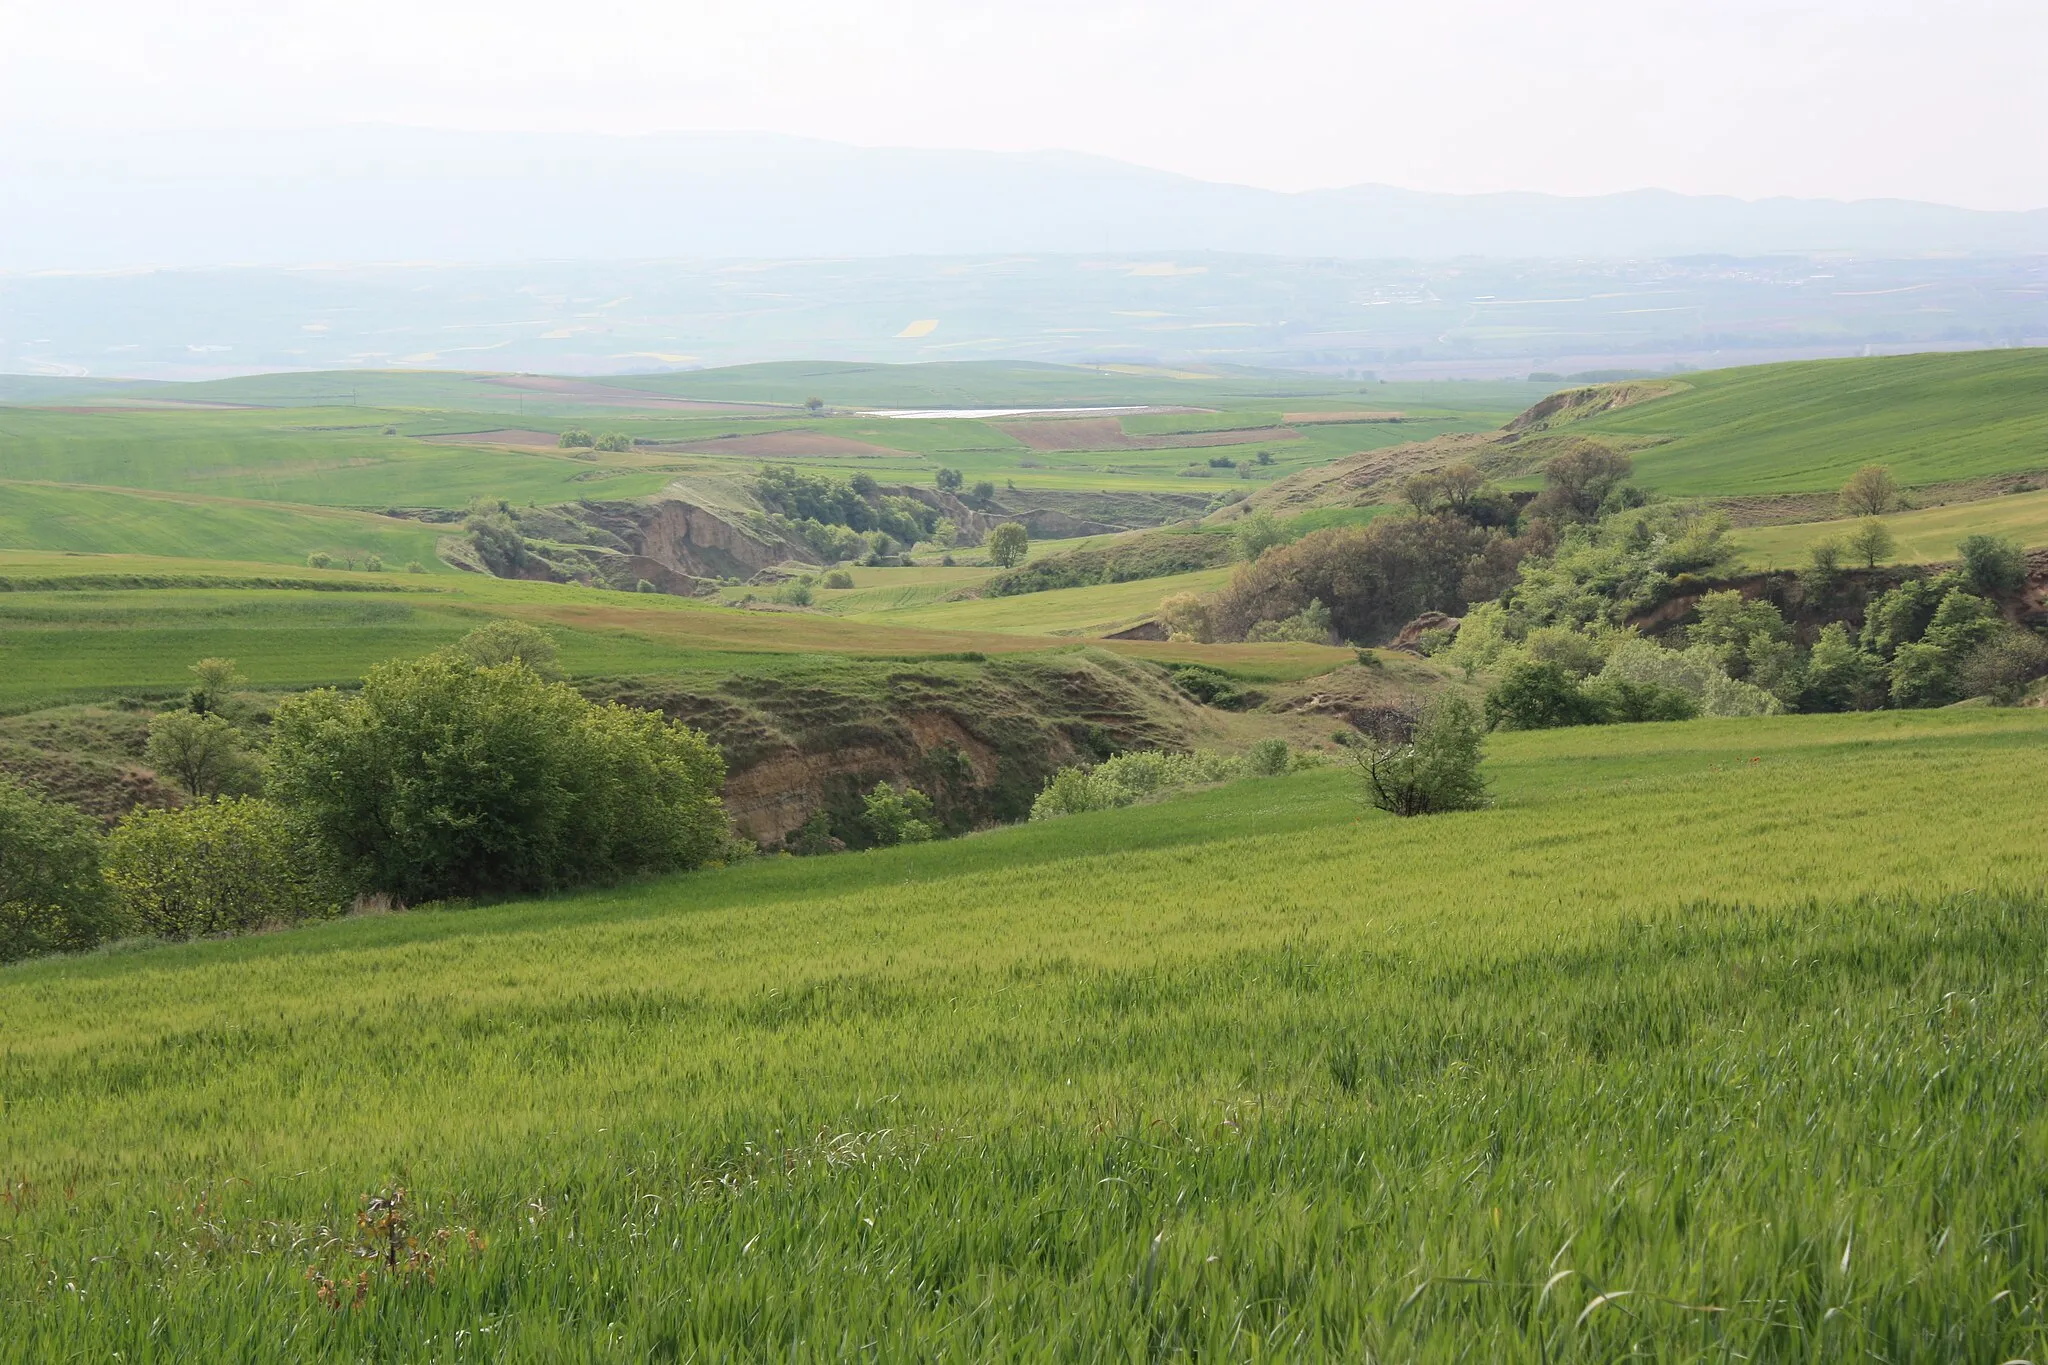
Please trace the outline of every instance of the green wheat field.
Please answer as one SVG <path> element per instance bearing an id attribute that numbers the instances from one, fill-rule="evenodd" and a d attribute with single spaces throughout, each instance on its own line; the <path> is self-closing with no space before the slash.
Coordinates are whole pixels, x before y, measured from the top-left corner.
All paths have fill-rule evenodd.
<path id="1" fill-rule="evenodd" d="M 0 1354 L 13 1360 L 926 1359 L 2019 1360 L 2048 1349 L 2048 895 L 2047 717 L 1969 709 L 1565 730 L 1491 739 L 1492 810 L 1404 822 L 1362 811 L 1341 768 L 1241 782 L 1161 803 L 867 855 L 771 861 L 566 899 L 345 920 L 284 933 L 25 965 L 0 974 L 0 1299 L 9 1305 Z M 431 1263 L 355 1259 L 389 1195 Z"/>

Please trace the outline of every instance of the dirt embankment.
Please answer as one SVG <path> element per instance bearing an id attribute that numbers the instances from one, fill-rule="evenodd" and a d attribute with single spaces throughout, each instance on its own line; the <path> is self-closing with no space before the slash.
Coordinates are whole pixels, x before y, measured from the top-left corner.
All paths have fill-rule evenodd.
<path id="1" fill-rule="evenodd" d="M 714 581 L 728 577 L 746 578 L 770 566 L 795 558 L 810 558 L 808 550 L 759 526 L 743 525 L 738 517 L 706 507 L 670 491 L 651 498 L 628 502 L 582 504 L 590 520 L 623 542 L 628 558 L 655 567 L 660 575 L 640 573 L 668 592 L 678 588 L 663 584 L 661 578 Z"/>
<path id="2" fill-rule="evenodd" d="M 1454 434 L 1356 454 L 1277 480 L 1234 509 L 1217 514 L 1227 520 L 1261 509 L 1285 515 L 1328 506 L 1364 506 L 1397 500 L 1401 483 L 1411 474 L 1468 462 L 1493 478 L 1509 478 L 1534 472 L 1546 461 L 1576 447 L 1593 446 L 1630 453 L 1659 443 L 1661 438 L 1589 434 L 1572 429 L 1574 424 L 1586 418 L 1678 392 L 1689 386 L 1677 381 L 1631 381 L 1569 390 L 1548 396 L 1495 432 Z"/>
<path id="3" fill-rule="evenodd" d="M 1547 396 L 1509 422 L 1503 430 L 1513 436 L 1550 430 L 1594 416 L 1682 392 L 1692 386 L 1680 381 L 1657 381 L 1651 380 L 1600 384 L 1565 390 Z"/>
<path id="4" fill-rule="evenodd" d="M 1093 650 L 1068 655 L 897 663 L 843 659 L 806 672 L 792 666 L 772 675 L 735 675 L 697 689 L 625 681 L 586 689 L 599 697 L 657 710 L 707 732 L 728 757 L 727 806 L 741 832 L 766 846 L 776 846 L 819 811 L 826 811 L 834 836 L 854 847 L 864 843 L 861 798 L 878 782 L 907 783 L 932 796 L 939 819 L 956 832 L 1019 819 L 1059 766 L 1131 749 L 1187 746 L 1204 727 L 1203 713 L 1153 665 Z"/>
<path id="5" fill-rule="evenodd" d="M 76 706 L 0 719 L 0 770 L 56 800 L 70 804 L 109 825 L 135 807 L 158 808 L 183 804 L 185 796 L 147 767 L 145 754 L 150 708 Z"/>

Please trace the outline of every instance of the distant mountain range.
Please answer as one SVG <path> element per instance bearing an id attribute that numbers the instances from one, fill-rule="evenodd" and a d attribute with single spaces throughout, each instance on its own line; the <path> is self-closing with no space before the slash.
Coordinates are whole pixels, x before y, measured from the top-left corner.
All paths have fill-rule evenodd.
<path id="1" fill-rule="evenodd" d="M 861 148 L 775 135 L 479 133 L 366 126 L 305 132 L 104 136 L 0 132 L 0 272 L 414 261 L 465 262 L 988 255 L 1005 253 L 1228 252 L 1308 258 L 1439 260 L 1452 257 L 1625 259 L 1836 252 L 1896 256 L 1935 252 L 2048 253 L 2048 212 L 1983 212 L 1901 200 L 1743 200 L 1646 190 L 1582 199 L 1523 193 L 1444 196 L 1376 185 L 1289 194 L 1207 182 L 1086 155 Z"/>

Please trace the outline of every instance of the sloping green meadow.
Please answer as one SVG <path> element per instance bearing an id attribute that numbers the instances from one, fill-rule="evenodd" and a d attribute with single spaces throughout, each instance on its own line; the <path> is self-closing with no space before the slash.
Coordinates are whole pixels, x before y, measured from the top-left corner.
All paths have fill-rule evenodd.
<path id="1" fill-rule="evenodd" d="M 10 549 L 96 554 L 113 552 L 303 567 L 311 553 L 326 553 L 337 563 L 376 554 L 394 571 L 416 561 L 426 572 L 450 572 L 437 557 L 438 537 L 458 528 L 344 510 L 230 499 L 128 492 L 123 490 L 0 482 L 0 545 Z"/>
<path id="2" fill-rule="evenodd" d="M 1891 514 L 1881 519 L 1896 539 L 1895 559 L 1907 562 L 1938 562 L 1955 560 L 1958 541 L 1971 534 L 2007 536 L 2026 548 L 2048 545 L 2048 490 L 1953 503 Z M 1742 529 L 1735 538 L 1744 563 L 1757 568 L 1792 568 L 1806 564 L 1813 545 L 1825 540 L 1842 541 L 1855 531 L 1856 523 L 1836 520 Z"/>
<path id="3" fill-rule="evenodd" d="M 1584 431 L 1669 439 L 1635 455 L 1637 481 L 1671 495 L 1728 495 L 1806 492 L 1838 488 L 1859 466 L 1885 464 L 1907 486 L 2048 468 L 2048 348 L 1790 363 L 1685 375 L 1687 390 L 1576 424 Z"/>
<path id="4" fill-rule="evenodd" d="M 759 863 L 576 898 L 355 920 L 251 939 L 106 954 L 0 970 L 0 1357 L 23 1360 L 1346 1359 L 2039 1359 L 2048 1339 L 2048 968 L 2047 715 L 1967 710 L 1619 727 L 1494 738 L 1494 810 L 1403 822 L 1359 812 L 1344 772 L 1321 770 L 909 850 Z M 366 1198 L 398 1185 L 427 1267 L 352 1256 Z"/>

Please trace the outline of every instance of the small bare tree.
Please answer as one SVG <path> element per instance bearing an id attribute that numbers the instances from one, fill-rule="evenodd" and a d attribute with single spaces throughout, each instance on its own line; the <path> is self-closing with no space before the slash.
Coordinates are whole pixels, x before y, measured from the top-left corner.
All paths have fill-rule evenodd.
<path id="1" fill-rule="evenodd" d="M 1862 468 L 1846 482 L 1839 494 L 1839 502 L 1843 511 L 1851 516 L 1878 516 L 1895 509 L 1901 501 L 1901 489 L 1887 467 L 1873 465 Z"/>

